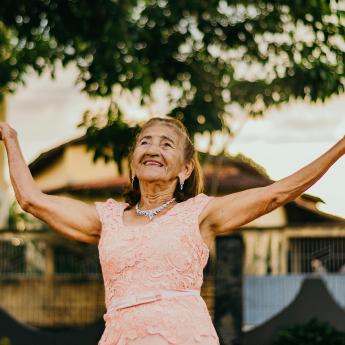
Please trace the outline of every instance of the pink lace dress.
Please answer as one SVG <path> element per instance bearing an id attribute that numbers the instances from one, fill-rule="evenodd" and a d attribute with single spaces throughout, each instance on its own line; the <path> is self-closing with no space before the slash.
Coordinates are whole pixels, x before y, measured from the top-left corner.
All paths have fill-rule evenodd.
<path id="1" fill-rule="evenodd" d="M 98 345 L 219 345 L 219 340 L 206 305 L 201 296 L 186 295 L 163 298 L 149 303 L 145 303 L 116 310 L 109 307 L 114 299 L 122 298 L 132 294 L 136 295 L 159 290 L 174 289 L 200 289 L 203 282 L 203 269 L 208 261 L 209 251 L 201 236 L 198 224 L 198 217 L 204 207 L 212 197 L 202 193 L 194 197 L 176 204 L 165 213 L 157 216 L 150 222 L 144 225 L 132 226 L 126 226 L 123 222 L 123 213 L 128 204 L 110 199 L 104 202 L 95 202 L 96 208 L 102 223 L 102 230 L 98 247 L 105 287 L 105 295 L 107 311 L 103 316 L 106 327 Z"/>

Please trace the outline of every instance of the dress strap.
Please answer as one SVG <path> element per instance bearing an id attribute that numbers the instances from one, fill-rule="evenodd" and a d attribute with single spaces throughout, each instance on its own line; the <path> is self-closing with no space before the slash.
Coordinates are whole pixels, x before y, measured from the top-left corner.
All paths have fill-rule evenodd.
<path id="1" fill-rule="evenodd" d="M 114 220 L 118 222 L 120 217 L 122 213 L 123 208 L 125 207 L 125 203 L 121 202 L 119 202 L 109 197 L 106 201 L 102 202 L 94 202 L 98 215 L 103 227 L 107 226 L 110 222 L 114 221 Z"/>
<path id="2" fill-rule="evenodd" d="M 199 216 L 208 203 L 213 199 L 214 199 L 214 196 L 209 196 L 203 193 L 200 193 L 193 198 L 192 203 L 193 212 L 198 216 Z"/>

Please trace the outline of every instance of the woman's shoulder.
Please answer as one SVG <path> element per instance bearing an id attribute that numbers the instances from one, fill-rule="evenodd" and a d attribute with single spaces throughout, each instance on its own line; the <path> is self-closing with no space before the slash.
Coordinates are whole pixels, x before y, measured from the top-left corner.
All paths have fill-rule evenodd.
<path id="1" fill-rule="evenodd" d="M 114 207 L 118 205 L 124 203 L 121 201 L 119 201 L 113 198 L 107 198 L 109 199 L 95 201 L 94 204 L 97 206 L 110 207 Z"/>
<path id="2" fill-rule="evenodd" d="M 202 192 L 193 197 L 187 200 L 193 199 L 191 200 L 195 203 L 201 203 L 206 202 L 214 198 L 214 196 L 210 196 Z"/>
<path id="3" fill-rule="evenodd" d="M 117 199 L 111 198 L 109 198 L 103 201 L 95 201 L 94 204 L 99 215 L 101 215 L 119 212 L 124 203 L 124 202 L 116 200 Z"/>
<path id="4" fill-rule="evenodd" d="M 200 213 L 203 208 L 208 204 L 208 202 L 214 198 L 213 196 L 210 196 L 202 192 L 192 197 L 191 197 L 185 201 L 187 207 L 198 213 Z"/>

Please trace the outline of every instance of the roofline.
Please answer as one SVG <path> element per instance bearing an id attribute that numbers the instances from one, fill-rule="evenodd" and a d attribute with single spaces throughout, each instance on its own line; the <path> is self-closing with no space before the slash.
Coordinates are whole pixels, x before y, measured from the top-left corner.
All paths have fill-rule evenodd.
<path id="1" fill-rule="evenodd" d="M 79 144 L 84 142 L 86 137 L 86 135 L 82 135 L 84 136 L 77 137 L 70 140 L 52 148 L 50 150 L 43 152 L 36 157 L 28 166 L 32 174 L 36 174 L 47 164 L 47 160 L 53 160 L 53 161 L 59 157 L 64 151 L 64 150 L 67 146 Z"/>
<path id="2" fill-rule="evenodd" d="M 29 165 L 30 170 L 33 175 L 39 172 L 46 164 L 48 160 L 56 160 L 64 151 L 67 146 L 80 144 L 86 141 L 87 134 L 84 134 L 61 144 L 47 151 L 43 152 L 32 161 Z M 263 183 L 267 182 L 267 185 L 276 182 L 268 177 L 270 176 L 264 174 L 260 171 L 254 166 L 244 160 L 240 158 L 235 156 L 219 155 L 218 156 L 207 153 L 200 152 L 201 155 L 206 155 L 206 159 L 219 160 L 221 165 L 223 160 L 230 160 L 241 166 L 248 171 L 254 173 L 257 177 L 261 177 Z M 83 184 L 75 185 L 69 184 L 48 191 L 53 194 L 72 190 L 83 189 Z M 316 196 L 304 193 L 300 197 L 304 199 L 316 203 L 318 202 L 325 203 L 321 198 Z M 90 182 L 91 185 L 97 181 L 92 181 L 94 182 Z M 252 161 L 249 157 L 248 161 Z M 246 157 L 245 154 L 241 156 Z M 123 177 L 119 177 L 120 180 Z M 256 164 L 254 160 L 253 163 Z"/>

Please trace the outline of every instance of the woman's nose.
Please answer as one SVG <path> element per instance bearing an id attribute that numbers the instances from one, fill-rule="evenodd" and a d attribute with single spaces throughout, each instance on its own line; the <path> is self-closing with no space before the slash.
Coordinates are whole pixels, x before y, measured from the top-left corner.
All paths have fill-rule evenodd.
<path id="1" fill-rule="evenodd" d="M 149 145 L 148 146 L 146 150 L 146 153 L 154 154 L 158 154 L 160 151 L 159 145 L 157 145 L 153 143 Z"/>

